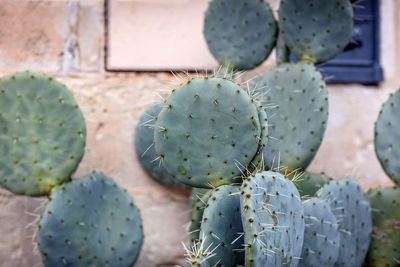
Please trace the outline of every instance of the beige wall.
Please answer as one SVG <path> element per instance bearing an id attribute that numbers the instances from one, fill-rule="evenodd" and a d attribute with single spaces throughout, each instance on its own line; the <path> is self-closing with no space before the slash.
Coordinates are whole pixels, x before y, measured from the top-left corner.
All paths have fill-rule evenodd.
<path id="1" fill-rule="evenodd" d="M 134 129 L 146 105 L 157 99 L 157 92 L 163 93 L 174 78 L 167 73 L 108 73 L 104 71 L 104 4 L 102 0 L 62 1 L 0 0 L 0 73 L 4 74 L 25 69 L 52 74 L 69 87 L 78 101 L 84 113 L 88 127 L 88 140 L 85 157 L 75 176 L 79 177 L 93 170 L 102 171 L 112 177 L 132 194 L 144 217 L 145 242 L 137 266 L 171 266 L 175 264 L 185 265 L 181 241 L 186 240 L 186 227 L 189 220 L 187 192 L 178 192 L 161 186 L 149 178 L 140 167 L 133 148 Z M 375 157 L 373 146 L 373 125 L 381 105 L 400 85 L 400 4 L 398 0 L 382 0 L 381 8 L 382 20 L 382 62 L 385 72 L 386 79 L 380 86 L 365 86 L 356 84 L 342 85 L 329 85 L 330 101 L 330 116 L 325 139 L 309 170 L 322 171 L 336 178 L 349 175 L 359 179 L 365 189 L 382 184 L 390 184 Z M 43 199 L 17 197 L 0 188 L 0 267 L 25 266 L 41 266 L 40 256 L 34 246 L 35 220 L 42 209 Z M 257 73 L 262 73 L 272 65 L 267 63 L 261 69 L 248 73 L 249 77 Z"/>

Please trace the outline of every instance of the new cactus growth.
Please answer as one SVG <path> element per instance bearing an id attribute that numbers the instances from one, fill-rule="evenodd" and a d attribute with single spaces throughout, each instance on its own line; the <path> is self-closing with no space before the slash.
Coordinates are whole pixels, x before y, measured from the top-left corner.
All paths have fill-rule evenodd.
<path id="1" fill-rule="evenodd" d="M 303 202 L 305 223 L 304 241 L 301 258 L 299 263 L 299 267 L 308 267 L 331 266 L 337 261 L 339 253 L 340 237 L 337 220 L 327 202 L 318 198 L 312 198 Z"/>
<path id="2" fill-rule="evenodd" d="M 362 189 L 356 180 L 349 178 L 344 178 L 337 181 L 330 181 L 326 184 L 317 192 L 317 196 L 326 200 L 329 204 L 333 213 L 336 217 L 339 225 L 340 239 L 340 245 L 338 261 L 335 264 L 335 266 L 346 266 L 350 267 L 361 266 L 367 253 L 371 238 L 372 226 L 371 211 L 371 207 L 369 202 L 366 198 Z"/>
<path id="3" fill-rule="evenodd" d="M 366 194 L 371 203 L 373 224 L 374 226 L 370 248 L 367 258 L 368 266 L 375 267 L 387 266 L 388 267 L 398 267 L 400 263 L 400 187 L 390 187 L 384 188 L 380 187 L 371 190 Z"/>
<path id="4" fill-rule="evenodd" d="M 299 192 L 302 197 L 310 197 L 314 196 L 317 191 L 325 184 L 332 179 L 322 174 L 318 174 L 309 172 L 305 172 L 300 178 L 295 180 L 294 182 Z"/>
<path id="5" fill-rule="evenodd" d="M 287 0 L 282 0 L 280 4 L 279 15 L 279 23 L 280 33 L 289 49 L 300 59 L 316 63 L 324 62 L 337 56 L 346 46 L 350 42 L 353 29 L 353 8 L 349 0 Z"/>
<path id="6" fill-rule="evenodd" d="M 51 267 L 56 266 L 124 266 L 129 267 L 133 265 L 139 254 L 143 241 L 143 233 L 141 216 L 130 195 L 120 187 L 111 179 L 99 173 L 94 173 L 87 176 L 56 187 L 52 191 L 51 198 L 40 221 L 39 238 L 39 245 L 45 266 Z"/>
<path id="7" fill-rule="evenodd" d="M 228 80 L 217 78 L 205 78 L 203 79 L 192 79 L 174 91 L 165 102 L 164 106 L 159 115 L 155 125 L 155 148 L 168 172 L 182 182 L 191 186 L 205 188 L 210 188 L 234 182 L 241 181 L 241 174 L 252 161 L 260 146 L 261 127 L 255 102 L 246 91 L 242 90 L 240 86 Z"/>
<path id="8" fill-rule="evenodd" d="M 252 86 L 266 92 L 265 101 L 264 105 L 276 105 L 276 108 L 267 110 L 270 125 L 268 134 L 271 138 L 264 152 L 264 159 L 266 167 L 271 168 L 278 166 L 283 166 L 287 167 L 291 170 L 304 169 L 308 166 L 315 155 L 321 143 L 326 128 L 328 117 L 328 92 L 324 81 L 321 74 L 312 63 L 300 62 L 295 64 L 282 64 L 271 71 Z"/>
<path id="9" fill-rule="evenodd" d="M 224 185 L 213 190 L 204 210 L 201 226 L 200 237 L 205 236 L 206 238 L 204 246 L 209 248 L 214 252 L 215 256 L 207 260 L 210 266 L 242 266 L 244 263 L 243 234 L 243 227 L 241 218 L 240 199 L 240 187 L 234 186 Z"/>
<path id="10" fill-rule="evenodd" d="M 375 124 L 375 148 L 376 154 L 385 172 L 396 184 L 400 185 L 400 132 L 399 128 L 400 124 L 400 90 L 391 95 L 380 111 L 379 116 Z"/>
<path id="11" fill-rule="evenodd" d="M 83 156 L 86 139 L 86 127 L 83 116 L 76 101 L 66 86 L 47 76 L 26 71 L 0 78 L 0 148 L 4 154 L 0 160 L 0 185 L 16 194 L 35 196 L 47 195 L 53 187 L 68 180 L 76 169 Z"/>
<path id="12" fill-rule="evenodd" d="M 268 57 L 276 43 L 277 29 L 277 24 L 268 3 L 260 0 L 249 0 L 245 1 L 239 0 L 213 0 L 210 4 L 205 16 L 204 27 L 204 35 L 211 52 L 220 63 L 228 67 L 235 69 L 243 70 L 252 69 L 259 65 Z"/>
<path id="13" fill-rule="evenodd" d="M 142 116 L 140 120 L 136 129 L 135 139 L 135 143 L 136 153 L 139 160 L 144 169 L 153 177 L 158 181 L 164 184 L 181 188 L 189 188 L 173 177 L 166 170 L 162 164 L 155 159 L 159 156 L 158 155 L 154 147 L 154 125 L 158 115 L 161 110 L 163 106 L 163 103 L 158 103 L 149 107 L 146 111 Z"/>
<path id="14" fill-rule="evenodd" d="M 185 251 L 186 261 L 193 267 L 214 267 L 209 264 L 209 260 L 216 255 L 210 248 L 210 245 L 209 247 L 205 247 L 205 243 L 207 239 L 207 237 L 206 236 L 202 236 L 201 241 L 199 241 L 194 244 L 188 248 L 184 245 Z"/>
<path id="15" fill-rule="evenodd" d="M 269 171 L 255 174 L 244 181 L 241 187 L 241 204 L 243 228 L 245 232 L 245 266 L 297 266 L 300 258 L 303 243 L 304 227 L 303 209 L 299 194 L 296 188 L 292 182 L 279 173 Z"/>

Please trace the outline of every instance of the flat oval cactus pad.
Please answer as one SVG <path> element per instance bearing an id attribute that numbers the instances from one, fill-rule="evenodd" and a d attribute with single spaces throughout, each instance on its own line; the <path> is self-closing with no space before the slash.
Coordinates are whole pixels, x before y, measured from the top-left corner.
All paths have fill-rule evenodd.
<path id="1" fill-rule="evenodd" d="M 71 182 L 58 186 L 53 190 L 39 225 L 39 245 L 44 265 L 48 267 L 59 266 L 72 266 L 76 267 L 97 266 L 108 266 L 131 267 L 135 262 L 139 254 L 143 241 L 143 235 L 142 222 L 139 210 L 135 205 L 131 196 L 111 179 L 99 173 L 94 173 L 81 179 L 76 179 Z"/>
<path id="2" fill-rule="evenodd" d="M 314 157 L 318 150 L 325 132 L 328 118 L 328 90 L 321 74 L 312 63 L 301 62 L 294 64 L 281 64 L 269 72 L 260 80 L 256 82 L 254 86 L 265 93 L 265 105 L 277 107 L 267 111 L 269 127 L 269 136 L 271 137 L 264 151 L 264 157 L 265 163 L 268 168 L 274 168 L 278 166 L 283 166 L 293 171 L 299 169 L 306 169 Z"/>
<path id="3" fill-rule="evenodd" d="M 261 128 L 256 105 L 247 92 L 238 85 L 230 81 L 218 78 L 207 78 L 203 79 L 194 79 L 181 86 L 170 95 L 159 115 L 155 125 L 155 148 L 168 172 L 184 183 L 194 187 L 211 188 L 241 180 L 241 173 L 251 162 L 258 150 L 260 144 Z"/>
<path id="4" fill-rule="evenodd" d="M 82 113 L 79 108 L 77 103 L 68 89 L 62 84 L 47 76 L 28 72 L 23 72 L 4 77 L 0 81 L 0 151 L 4 154 L 0 158 L 0 184 L 14 193 L 35 196 L 48 194 L 53 187 L 69 179 L 83 157 L 86 139 L 86 127 Z"/>
<path id="5" fill-rule="evenodd" d="M 351 35 L 353 30 L 353 10 L 350 0 L 282 0 L 280 5 L 279 14 L 279 22 L 280 32 L 286 44 L 289 48 L 298 58 L 318 63 L 327 61 L 342 52 L 351 39 Z"/>
<path id="6" fill-rule="evenodd" d="M 158 156 L 154 146 L 154 125 L 158 115 L 164 104 L 165 103 L 158 103 L 149 107 L 142 116 L 140 120 L 136 129 L 135 138 L 135 147 L 137 156 L 142 166 L 153 178 L 162 183 L 166 185 L 173 186 L 180 188 L 187 188 L 189 187 L 179 181 L 169 174 L 162 164 L 158 161 L 156 159 Z"/>
<path id="7" fill-rule="evenodd" d="M 241 70 L 253 69 L 264 61 L 268 57 L 276 43 L 277 25 L 270 7 L 267 2 L 258 0 L 213 0 L 210 4 L 205 16 L 204 29 L 204 35 L 211 52 L 220 63 L 226 66 Z"/>
<path id="8" fill-rule="evenodd" d="M 388 99 L 381 109 L 378 119 L 375 124 L 375 148 L 376 154 L 385 172 L 396 184 L 400 185 L 400 111 L 400 89 Z"/>

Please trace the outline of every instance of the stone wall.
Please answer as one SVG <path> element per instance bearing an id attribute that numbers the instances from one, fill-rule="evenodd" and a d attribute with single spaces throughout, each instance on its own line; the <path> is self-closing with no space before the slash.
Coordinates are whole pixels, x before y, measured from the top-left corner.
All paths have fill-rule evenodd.
<path id="1" fill-rule="evenodd" d="M 189 219 L 188 193 L 166 188 L 153 181 L 140 167 L 133 148 L 134 129 L 146 106 L 157 99 L 157 92 L 164 92 L 170 82 L 175 82 L 175 78 L 167 73 L 111 73 L 104 70 L 104 47 L 105 43 L 104 20 L 104 4 L 102 0 L 47 0 L 0 0 L 0 73 L 5 74 L 28 69 L 53 75 L 70 88 L 84 113 L 88 128 L 87 148 L 83 161 L 74 177 L 80 177 L 93 170 L 101 171 L 112 177 L 132 194 L 141 211 L 144 220 L 145 242 L 137 266 L 162 266 L 185 265 L 181 242 L 187 240 L 186 229 Z M 382 0 L 381 7 L 382 21 L 382 63 L 385 73 L 385 81 L 378 86 L 365 86 L 357 84 L 339 85 L 329 85 L 330 103 L 330 117 L 324 141 L 309 170 L 322 171 L 335 178 L 349 175 L 358 179 L 365 189 L 379 185 L 391 184 L 381 169 L 374 153 L 373 142 L 373 124 L 377 117 L 381 105 L 400 85 L 400 5 L 398 0 Z M 15 196 L 0 188 L 0 267 L 22 266 L 43 266 L 35 243 L 37 220 L 46 200 Z"/>

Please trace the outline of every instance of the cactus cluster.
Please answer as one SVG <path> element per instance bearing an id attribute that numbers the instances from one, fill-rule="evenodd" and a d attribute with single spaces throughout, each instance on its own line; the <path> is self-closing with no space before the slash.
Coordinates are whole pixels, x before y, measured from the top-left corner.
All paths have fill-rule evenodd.
<path id="1" fill-rule="evenodd" d="M 349 42 L 353 25 L 353 12 L 350 0 L 281 0 L 277 21 L 268 3 L 262 0 L 211 0 L 204 22 L 204 36 L 211 52 L 226 71 L 254 69 L 266 59 L 279 39 L 277 51 L 279 65 L 246 88 L 231 74 L 191 78 L 176 88 L 164 102 L 151 106 L 139 121 L 135 137 L 135 149 L 142 165 L 148 173 L 162 183 L 183 188 L 193 187 L 190 230 L 191 245 L 186 254 L 192 266 L 339 266 L 360 267 L 366 256 L 370 266 L 399 266 L 399 202 L 400 160 L 399 133 L 400 93 L 393 94 L 383 107 L 375 127 L 375 150 L 384 170 L 398 186 L 371 190 L 366 196 L 357 181 L 351 178 L 337 180 L 307 172 L 302 176 L 295 173 L 305 171 L 320 147 L 328 121 L 328 93 L 324 79 L 315 64 L 323 63 L 339 54 Z M 94 173 L 79 179 L 70 179 L 83 157 L 86 140 L 86 125 L 78 104 L 65 86 L 47 76 L 26 72 L 0 78 L 0 148 L 7 154 L 0 159 L 0 185 L 17 194 L 32 196 L 48 196 L 49 200 L 39 223 L 39 246 L 44 266 L 132 266 L 138 258 L 144 239 L 141 215 L 131 196 L 111 179 L 100 173 Z M 299 62 L 290 62 L 288 52 L 298 56 Z"/>
<path id="2" fill-rule="evenodd" d="M 302 176 L 297 174 L 306 170 L 320 147 L 328 121 L 328 93 L 324 79 L 315 64 L 325 62 L 340 53 L 350 40 L 353 23 L 352 5 L 349 0 L 327 1 L 282 0 L 277 23 L 267 2 L 256 0 L 212 0 L 205 15 L 204 26 L 204 36 L 211 52 L 226 71 L 252 69 L 264 61 L 275 44 L 279 31 L 278 58 L 279 65 L 260 79 L 243 88 L 235 74 L 190 78 L 175 89 L 153 116 L 154 140 L 147 140 L 147 147 L 154 143 L 155 153 L 147 162 L 158 158 L 166 173 L 175 180 L 192 187 L 190 234 L 191 249 L 187 251 L 188 261 L 195 266 L 361 266 L 367 253 L 372 231 L 371 207 L 357 181 L 348 177 L 335 181 L 325 176 L 307 172 Z M 298 63 L 289 62 L 288 50 L 300 59 Z M 140 150 L 144 143 L 137 142 Z"/>
<path id="3" fill-rule="evenodd" d="M 131 196 L 111 179 L 100 173 L 93 173 L 81 179 L 72 180 L 71 176 L 78 166 L 84 154 L 86 139 L 86 125 L 79 106 L 66 86 L 45 75 L 33 73 L 28 71 L 7 76 L 0 79 L 0 147 L 5 153 L 0 160 L 0 185 L 14 193 L 29 196 L 47 196 L 51 200 L 47 203 L 44 213 L 40 216 L 39 231 L 39 246 L 44 266 L 48 267 L 61 266 L 131 266 L 136 260 L 143 244 L 143 233 L 141 215 Z"/>

